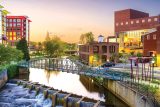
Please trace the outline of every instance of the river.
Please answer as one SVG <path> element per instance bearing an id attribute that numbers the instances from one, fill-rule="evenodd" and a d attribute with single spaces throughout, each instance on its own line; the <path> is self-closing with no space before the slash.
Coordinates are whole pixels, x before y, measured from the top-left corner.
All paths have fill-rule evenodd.
<path id="1" fill-rule="evenodd" d="M 92 98 L 98 100 L 104 101 L 107 107 L 128 107 L 125 103 L 112 94 L 112 93 L 102 86 L 100 85 L 91 78 L 83 75 L 74 74 L 65 72 L 57 71 L 49 71 L 42 69 L 34 68 L 30 68 L 29 71 L 30 71 L 29 75 L 22 75 L 18 77 L 21 79 L 26 79 L 33 82 L 38 82 L 41 84 L 43 84 L 54 88 L 55 89 L 61 90 L 75 94 L 85 96 L 89 98 Z"/>

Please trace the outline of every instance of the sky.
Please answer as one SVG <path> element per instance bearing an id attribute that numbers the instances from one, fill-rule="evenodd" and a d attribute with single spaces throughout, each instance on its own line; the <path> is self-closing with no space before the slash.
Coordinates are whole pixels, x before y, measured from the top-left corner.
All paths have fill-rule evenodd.
<path id="1" fill-rule="evenodd" d="M 109 36 L 114 35 L 114 11 L 126 9 L 130 8 L 150 13 L 151 17 L 152 16 L 160 14 L 160 0 L 0 0 L 0 4 L 4 6 L 6 10 L 10 11 L 10 15 L 26 15 L 30 18 L 31 22 L 30 29 L 31 41 L 37 41 L 35 42 L 44 41 L 47 33 L 47 31 L 51 33 L 49 34 L 52 36 L 56 35 L 60 37 L 63 41 L 70 42 L 75 43 L 73 42 L 78 42 L 79 40 L 80 35 L 84 33 L 91 32 L 95 35 L 95 39 L 100 34 L 106 37 Z"/>

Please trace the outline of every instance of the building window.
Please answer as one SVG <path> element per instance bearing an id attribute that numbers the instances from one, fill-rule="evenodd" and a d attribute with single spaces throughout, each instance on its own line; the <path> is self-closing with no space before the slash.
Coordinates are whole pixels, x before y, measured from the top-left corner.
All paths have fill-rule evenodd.
<path id="1" fill-rule="evenodd" d="M 112 46 L 109 46 L 109 52 L 112 53 Z"/>
<path id="2" fill-rule="evenodd" d="M 143 23 L 146 21 L 143 19 L 142 22 Z"/>
<path id="3" fill-rule="evenodd" d="M 151 19 L 148 19 L 148 22 L 151 22 Z"/>
<path id="4" fill-rule="evenodd" d="M 16 19 L 13 19 L 13 22 L 16 22 Z"/>
<path id="5" fill-rule="evenodd" d="M 17 32 L 17 35 L 20 35 L 20 32 Z"/>
<path id="6" fill-rule="evenodd" d="M 21 23 L 17 23 L 17 27 L 20 27 L 21 25 Z"/>
<path id="7" fill-rule="evenodd" d="M 17 28 L 18 31 L 22 29 L 18 28 Z"/>
<path id="8" fill-rule="evenodd" d="M 111 53 L 115 53 L 115 46 L 109 46 L 109 52 Z"/>
<path id="9" fill-rule="evenodd" d="M 21 22 L 21 19 L 17 19 L 17 22 Z"/>
<path id="10" fill-rule="evenodd" d="M 16 23 L 13 23 L 13 27 L 16 27 Z"/>
<path id="11" fill-rule="evenodd" d="M 136 23 L 139 23 L 139 20 L 137 20 Z"/>
<path id="12" fill-rule="evenodd" d="M 12 19 L 9 19 L 9 22 L 12 22 Z"/>
<path id="13" fill-rule="evenodd" d="M 156 40 L 156 34 L 153 35 L 153 40 Z"/>
<path id="14" fill-rule="evenodd" d="M 149 40 L 150 39 L 150 35 L 147 35 L 147 40 Z"/>
<path id="15" fill-rule="evenodd" d="M 154 18 L 154 21 L 158 21 L 158 18 Z"/>
<path id="16" fill-rule="evenodd" d="M 118 24 L 120 23 L 116 23 L 116 26 L 120 25 Z"/>
<path id="17" fill-rule="evenodd" d="M 12 23 L 11 24 L 10 22 L 9 27 L 12 27 Z"/>
<path id="18" fill-rule="evenodd" d="M 126 25 L 128 25 L 128 22 L 126 22 Z"/>
<path id="19" fill-rule="evenodd" d="M 99 46 L 93 46 L 93 53 L 99 53 Z M 25 36 L 25 31 L 24 34 Z"/>
<path id="20" fill-rule="evenodd" d="M 121 25 L 123 25 L 123 22 L 121 22 Z"/>
<path id="21" fill-rule="evenodd" d="M 102 46 L 102 51 L 103 53 L 107 53 L 107 46 Z"/>
<path id="22" fill-rule="evenodd" d="M 131 24 L 135 23 L 133 22 L 135 21 L 131 21 Z"/>

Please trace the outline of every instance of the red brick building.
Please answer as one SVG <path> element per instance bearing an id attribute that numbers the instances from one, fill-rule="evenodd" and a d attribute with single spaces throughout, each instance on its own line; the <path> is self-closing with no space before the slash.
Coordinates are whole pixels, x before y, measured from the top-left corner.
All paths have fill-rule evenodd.
<path id="1" fill-rule="evenodd" d="M 159 67 L 160 65 L 160 26 L 157 26 L 155 31 L 151 32 L 148 33 L 143 36 L 143 55 L 146 56 L 156 56 L 157 60 L 157 62 L 156 62 Z"/>
<path id="2" fill-rule="evenodd" d="M 113 53 L 118 53 L 119 49 L 119 44 L 117 43 L 101 42 L 100 43 L 96 42 L 94 43 L 92 43 L 83 45 L 79 45 L 79 53 L 80 59 L 90 65 L 99 65 L 106 62 L 110 60 Z"/>
<path id="3" fill-rule="evenodd" d="M 30 32 L 29 28 L 30 30 L 30 22 L 31 22 L 27 16 L 9 16 L 5 17 L 7 18 L 6 24 L 7 22 L 7 27 L 6 31 L 7 31 L 6 35 L 7 39 L 7 44 L 12 45 L 10 46 L 15 46 L 17 42 L 23 38 L 27 38 L 26 39 L 28 42 L 29 43 Z"/>
<path id="4" fill-rule="evenodd" d="M 155 30 L 156 26 L 160 24 L 160 16 L 149 16 L 149 13 L 147 13 L 131 9 L 125 9 L 127 10 L 116 11 L 115 14 L 115 35 L 119 38 L 118 41 L 120 47 L 120 51 L 123 50 L 125 50 L 127 52 L 133 51 L 137 51 L 142 52 L 143 50 L 143 45 L 141 41 L 141 39 L 142 35 L 147 34 L 145 33 L 151 32 Z"/>

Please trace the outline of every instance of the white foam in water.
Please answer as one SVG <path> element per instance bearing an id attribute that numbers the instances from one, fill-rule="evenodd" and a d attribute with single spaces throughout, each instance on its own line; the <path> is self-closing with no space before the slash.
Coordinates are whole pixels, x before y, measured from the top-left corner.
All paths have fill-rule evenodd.
<path id="1" fill-rule="evenodd" d="M 33 91 L 29 93 L 28 89 L 26 88 L 21 87 L 23 86 L 17 86 L 16 84 L 16 86 L 12 84 L 6 84 L 6 87 L 1 91 L 0 92 L 0 107 L 51 107 L 52 105 L 52 100 L 50 99 L 45 99 L 43 94 L 41 93 L 36 96 L 35 97 L 35 93 L 37 92 Z"/>
<path id="2" fill-rule="evenodd" d="M 36 97 L 37 103 L 36 102 L 35 107 L 37 107 L 37 105 L 42 105 L 44 99 L 44 95 L 40 93 L 40 95 L 39 93 Z"/>
<path id="3" fill-rule="evenodd" d="M 44 95 L 40 93 L 40 95 L 39 93 L 36 97 L 37 103 L 33 106 L 36 107 L 51 107 L 52 106 L 52 102 L 51 99 L 44 99 Z"/>
<path id="4" fill-rule="evenodd" d="M 44 95 L 41 93 L 37 95 L 36 98 L 37 99 L 44 99 Z"/>
<path id="5" fill-rule="evenodd" d="M 51 107 L 52 105 L 52 100 L 50 99 L 46 99 L 45 101 L 44 99 L 43 106 L 44 107 Z"/>

